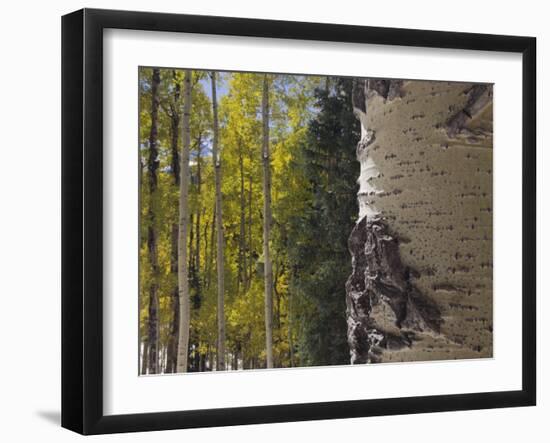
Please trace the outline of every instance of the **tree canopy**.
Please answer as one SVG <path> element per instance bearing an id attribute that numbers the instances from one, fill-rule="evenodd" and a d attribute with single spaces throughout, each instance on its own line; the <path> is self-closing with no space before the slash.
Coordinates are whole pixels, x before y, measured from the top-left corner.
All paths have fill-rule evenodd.
<path id="1" fill-rule="evenodd" d="M 189 304 L 189 333 L 187 371 L 253 369 L 266 367 L 266 250 L 271 268 L 273 368 L 350 363 L 346 337 L 345 282 L 352 268 L 346 241 L 357 214 L 356 192 L 359 165 L 355 159 L 355 147 L 359 138 L 359 123 L 352 113 L 352 79 L 291 75 L 215 72 L 217 98 L 213 101 L 212 72 L 191 71 L 190 115 L 188 133 L 184 127 L 184 70 L 141 68 L 139 73 L 140 231 L 140 350 L 142 374 L 177 372 L 176 355 L 180 329 L 178 283 L 178 237 L 181 233 L 180 205 L 181 177 L 188 180 L 187 223 L 185 234 L 185 254 Z M 218 132 L 219 169 L 221 212 L 221 243 L 216 231 L 216 163 L 213 158 L 215 128 Z M 220 353 L 218 308 L 220 280 L 223 284 L 224 351 Z M 190 136 L 188 178 L 180 173 L 183 135 Z M 270 198 L 267 249 L 263 243 L 266 196 Z M 268 135 L 269 156 L 266 163 L 263 137 Z M 218 249 L 223 246 L 223 267 L 218 266 Z M 270 173 L 268 190 L 264 181 L 266 171 Z"/>

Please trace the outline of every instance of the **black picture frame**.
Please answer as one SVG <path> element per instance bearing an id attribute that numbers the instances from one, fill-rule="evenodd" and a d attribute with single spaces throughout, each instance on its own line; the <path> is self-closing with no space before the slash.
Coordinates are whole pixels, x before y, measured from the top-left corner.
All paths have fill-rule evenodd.
<path id="1" fill-rule="evenodd" d="M 83 434 L 95 434 L 340 418 L 527 406 L 536 405 L 536 38 L 524 37 L 279 21 L 157 13 L 83 9 L 64 16 L 62 20 L 62 426 Z M 103 264 L 103 150 L 103 30 L 108 28 L 309 40 L 505 52 L 522 54 L 523 81 L 522 100 L 522 180 L 523 184 L 522 235 L 522 390 L 476 393 L 298 404 L 289 404 L 122 415 L 104 415 L 103 408 L 102 268 Z"/>

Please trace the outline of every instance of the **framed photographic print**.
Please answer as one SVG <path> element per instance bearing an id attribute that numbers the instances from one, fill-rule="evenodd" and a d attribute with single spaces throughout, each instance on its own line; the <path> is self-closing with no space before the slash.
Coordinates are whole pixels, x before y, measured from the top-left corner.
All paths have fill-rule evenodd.
<path id="1" fill-rule="evenodd" d="M 535 38 L 216 17 L 84 9 L 62 17 L 62 184 L 63 188 L 62 231 L 62 426 L 84 434 L 92 434 L 535 405 L 536 398 L 535 77 Z"/>

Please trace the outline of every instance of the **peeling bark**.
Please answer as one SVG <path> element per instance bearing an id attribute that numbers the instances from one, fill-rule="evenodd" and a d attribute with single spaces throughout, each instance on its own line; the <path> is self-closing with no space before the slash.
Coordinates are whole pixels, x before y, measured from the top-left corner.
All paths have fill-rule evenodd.
<path id="1" fill-rule="evenodd" d="M 490 103 L 492 103 L 492 85 L 475 85 L 464 92 L 468 96 L 468 100 L 465 106 L 448 120 L 446 127 L 447 135 L 451 138 L 456 137 L 460 132 L 464 130 L 468 122 L 475 117 Z"/>
<path id="2" fill-rule="evenodd" d="M 351 353 L 351 364 L 380 362 L 380 357 L 384 349 L 400 349 L 406 346 L 410 347 L 415 339 L 415 332 L 439 332 L 442 320 L 439 308 L 413 285 L 411 278 L 413 271 L 401 262 L 398 240 L 390 234 L 386 222 L 379 217 L 369 218 L 365 216 L 355 225 L 349 240 L 349 248 L 352 255 L 353 272 L 346 284 L 347 300 L 348 335 Z"/>

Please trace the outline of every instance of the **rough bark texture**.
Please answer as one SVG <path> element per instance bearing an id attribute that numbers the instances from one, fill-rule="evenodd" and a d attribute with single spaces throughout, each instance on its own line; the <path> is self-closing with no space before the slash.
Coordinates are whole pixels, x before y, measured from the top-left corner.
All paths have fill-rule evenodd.
<path id="1" fill-rule="evenodd" d="M 182 152 L 180 162 L 180 185 L 179 208 L 178 256 L 178 279 L 179 301 L 179 329 L 177 363 L 177 372 L 187 372 L 188 360 L 189 337 L 190 321 L 190 308 L 188 274 L 188 255 L 187 246 L 189 218 L 188 204 L 189 184 L 190 121 L 192 89 L 191 82 L 191 71 L 186 70 L 184 76 L 184 96 L 182 142 Z"/>
<path id="2" fill-rule="evenodd" d="M 358 196 L 359 219 L 349 239 L 353 271 L 347 283 L 348 339 L 353 363 L 492 357 L 492 86 L 460 83 L 413 81 L 357 80 L 353 93 L 354 109 L 361 123 L 362 137 L 357 147 L 357 157 L 361 165 Z"/>
<path id="3" fill-rule="evenodd" d="M 149 183 L 149 204 L 147 217 L 148 221 L 147 244 L 149 261 L 151 269 L 151 276 L 149 290 L 148 323 L 148 369 L 150 374 L 154 374 L 158 373 L 159 342 L 159 316 L 158 281 L 159 273 L 157 243 L 158 239 L 156 226 L 155 201 L 158 184 L 158 170 L 159 166 L 158 151 L 158 123 L 160 70 L 158 69 L 153 69 L 151 85 L 151 93 L 152 97 L 151 110 L 151 126 L 149 140 L 148 177 Z"/>
<path id="4" fill-rule="evenodd" d="M 264 266 L 265 314 L 266 346 L 266 364 L 267 368 L 273 368 L 273 303 L 272 296 L 273 282 L 272 267 L 269 244 L 271 224 L 271 176 L 270 161 L 269 138 L 269 91 L 267 75 L 265 75 L 263 82 L 262 107 L 263 136 L 262 145 L 263 183 L 264 206 L 263 209 L 263 244 Z"/>
<path id="5" fill-rule="evenodd" d="M 225 370 L 225 324 L 224 301 L 224 240 L 222 210 L 221 175 L 221 166 L 218 142 L 218 113 L 216 93 L 216 74 L 212 71 L 212 92 L 213 114 L 213 157 L 215 172 L 215 182 L 216 230 L 217 252 L 217 307 L 218 337 L 217 370 Z"/>

